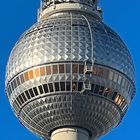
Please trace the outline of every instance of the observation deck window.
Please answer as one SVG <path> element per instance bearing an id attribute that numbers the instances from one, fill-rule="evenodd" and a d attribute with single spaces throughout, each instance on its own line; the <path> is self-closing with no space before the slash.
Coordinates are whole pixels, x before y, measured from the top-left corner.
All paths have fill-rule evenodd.
<path id="1" fill-rule="evenodd" d="M 59 73 L 64 73 L 64 66 L 65 65 L 61 64 L 59 66 Z"/>
<path id="2" fill-rule="evenodd" d="M 38 95 L 38 92 L 36 87 L 34 87 L 33 90 L 36 96 Z"/>
<path id="3" fill-rule="evenodd" d="M 53 74 L 57 74 L 58 72 L 58 65 L 53 65 Z"/>
<path id="4" fill-rule="evenodd" d="M 49 85 L 45 84 L 43 86 L 45 93 L 48 93 L 48 86 Z"/>
<path id="5" fill-rule="evenodd" d="M 57 83 L 54 83 L 55 89 L 55 91 L 60 91 L 59 85 L 58 81 Z"/>
<path id="6" fill-rule="evenodd" d="M 42 67 L 40 69 L 40 75 L 43 76 L 45 75 L 45 69 L 46 68 Z"/>
<path id="7" fill-rule="evenodd" d="M 37 87 L 39 88 L 40 94 L 43 94 L 44 93 L 43 90 L 42 86 Z"/>
<path id="8" fill-rule="evenodd" d="M 33 79 L 34 77 L 34 75 L 33 70 L 30 70 L 29 73 L 29 79 Z"/>
<path id="9" fill-rule="evenodd" d="M 46 73 L 47 75 L 51 75 L 51 66 L 46 66 Z"/>

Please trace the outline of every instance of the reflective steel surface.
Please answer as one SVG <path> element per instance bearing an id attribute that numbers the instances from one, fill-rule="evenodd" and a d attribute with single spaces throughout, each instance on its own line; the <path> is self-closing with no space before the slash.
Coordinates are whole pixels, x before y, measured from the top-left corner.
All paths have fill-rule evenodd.
<path id="1" fill-rule="evenodd" d="M 12 107 L 14 110 L 17 116 L 23 125 L 35 133 L 43 137 L 49 137 L 54 130 L 66 126 L 74 126 L 83 128 L 87 130 L 92 138 L 97 138 L 106 133 L 119 124 L 126 112 L 135 94 L 135 82 L 134 67 L 131 56 L 126 46 L 117 33 L 116 33 L 106 25 L 102 21 L 101 17 L 97 16 L 96 1 L 92 1 L 89 5 L 89 1 L 76 0 L 72 3 L 78 3 L 83 6 L 79 12 L 73 10 L 71 11 L 60 11 L 52 14 L 41 19 L 22 35 L 11 52 L 7 66 L 6 81 L 6 92 Z M 91 7 L 95 7 L 95 13 L 89 14 L 83 10 L 84 5 Z M 50 4 L 44 1 L 43 10 L 54 5 L 50 0 Z M 86 65 L 90 61 L 92 64 L 90 72 Z M 56 1 L 56 5 L 63 5 L 64 2 Z M 87 85 L 90 87 L 84 89 Z M 87 72 L 84 71 L 87 67 Z"/>

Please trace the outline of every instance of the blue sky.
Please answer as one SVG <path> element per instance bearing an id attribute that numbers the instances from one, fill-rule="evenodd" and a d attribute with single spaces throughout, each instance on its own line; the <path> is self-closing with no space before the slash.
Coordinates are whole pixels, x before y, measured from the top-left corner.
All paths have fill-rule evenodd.
<path id="1" fill-rule="evenodd" d="M 37 13 L 37 9 L 39 6 L 39 0 L 1 0 L 0 5 L 0 130 L 1 140 L 39 140 L 39 139 L 23 127 L 16 118 L 11 109 L 4 90 L 5 70 L 6 65 L 9 54 L 14 44 L 18 39 L 20 35 L 34 23 L 36 22 Z M 102 0 L 100 4 L 103 10 L 104 22 L 111 27 L 118 33 L 119 33 L 122 38 L 127 45 L 132 54 L 135 65 L 136 71 L 136 81 L 137 91 L 135 99 L 134 99 L 128 112 L 124 118 L 120 126 L 115 129 L 107 135 L 101 138 L 100 140 L 124 140 L 122 139 L 129 140 L 136 140 L 140 139 L 139 131 L 140 129 L 140 119 L 139 121 L 140 115 L 140 93 L 139 95 L 140 87 L 140 73 L 139 75 L 140 69 L 140 11 L 140 7 L 139 9 L 140 1 L 138 0 L 107 0 L 109 1 Z"/>

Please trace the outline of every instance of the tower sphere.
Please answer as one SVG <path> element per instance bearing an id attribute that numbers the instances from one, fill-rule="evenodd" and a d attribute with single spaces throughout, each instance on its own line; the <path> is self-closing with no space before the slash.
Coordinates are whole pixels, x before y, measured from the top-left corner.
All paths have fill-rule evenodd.
<path id="1" fill-rule="evenodd" d="M 11 52 L 7 66 L 6 77 L 6 92 L 13 110 L 20 121 L 24 126 L 41 137 L 49 139 L 54 131 L 65 128 L 78 128 L 86 131 L 92 140 L 104 135 L 119 124 L 126 112 L 135 94 L 135 86 L 134 67 L 131 56 L 126 46 L 118 34 L 105 24 L 103 23 L 101 10 L 97 6 L 97 0 L 42 0 L 37 22 L 22 35 Z"/>

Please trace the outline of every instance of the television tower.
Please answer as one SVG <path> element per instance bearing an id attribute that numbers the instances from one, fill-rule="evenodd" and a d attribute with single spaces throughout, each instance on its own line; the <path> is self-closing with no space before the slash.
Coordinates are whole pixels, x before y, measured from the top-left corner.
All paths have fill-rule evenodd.
<path id="1" fill-rule="evenodd" d="M 135 94 L 135 84 L 134 67 L 131 56 L 126 46 L 117 33 L 116 33 L 102 21 L 102 12 L 97 5 L 98 0 L 42 0 L 38 16 L 38 21 L 28 30 L 22 35 L 11 52 L 7 66 L 6 79 L 6 92 L 11 105 L 17 117 L 24 126 L 36 134 L 45 139 L 56 140 L 94 140 L 107 133 L 112 129 L 119 125 L 129 106 Z"/>

